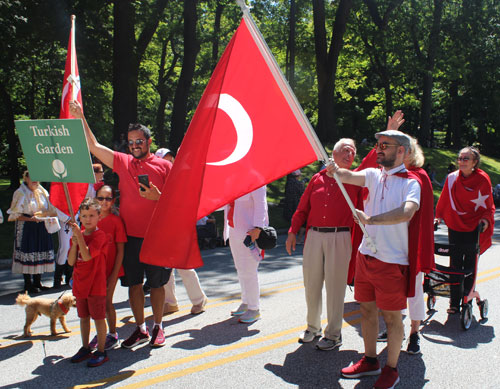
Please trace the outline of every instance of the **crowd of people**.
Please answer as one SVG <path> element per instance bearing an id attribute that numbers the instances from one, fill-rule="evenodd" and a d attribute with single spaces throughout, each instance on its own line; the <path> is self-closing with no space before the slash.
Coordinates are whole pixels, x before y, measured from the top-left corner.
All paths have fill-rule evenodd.
<path id="1" fill-rule="evenodd" d="M 332 350 L 342 345 L 342 325 L 346 284 L 354 284 L 354 297 L 360 304 L 364 357 L 341 371 L 342 376 L 349 378 L 380 375 L 374 387 L 394 387 L 399 381 L 397 365 L 404 336 L 402 311 L 408 307 L 411 325 L 406 351 L 411 354 L 420 354 L 420 325 L 425 316 L 422 276 L 434 267 L 433 231 L 435 222 L 444 221 L 448 227 L 450 243 L 474 241 L 480 231 L 480 248 L 483 253 L 491 244 L 495 210 L 490 179 L 479 167 L 481 153 L 474 147 L 464 147 L 457 156 L 458 169 L 448 173 L 434 216 L 433 181 L 431 164 L 424 165 L 424 155 L 416 139 L 398 130 L 404 122 L 403 113 L 399 110 L 389 120 L 385 131 L 374 134 L 377 142 L 355 171 L 351 169 L 357 151 L 354 139 L 342 138 L 334 146 L 330 163 L 312 178 L 305 189 L 298 170 L 289 175 L 287 183 L 287 204 L 284 213 L 290 225 L 285 247 L 290 255 L 296 248 L 298 235 L 304 227 L 303 274 L 305 290 L 307 328 L 299 338 L 300 343 L 310 343 L 317 339 L 316 347 L 321 350 Z M 99 143 L 85 119 L 80 105 L 76 101 L 70 103 L 71 115 L 82 120 L 91 153 L 102 163 L 93 165 L 98 184 L 91 185 L 79 209 L 80 226 L 50 203 L 47 191 L 26 172 L 8 211 L 10 221 L 15 221 L 15 239 L 12 272 L 23 274 L 27 293 L 37 293 L 41 288 L 41 273 L 54 271 L 54 287 L 60 287 L 64 274 L 68 283 L 72 273 L 72 286 L 81 327 L 82 346 L 70 361 L 76 363 L 88 359 L 88 366 L 99 366 L 108 360 L 107 351 L 119 345 L 113 296 L 118 280 L 128 289 L 129 301 L 136 327 L 133 333 L 120 344 L 128 349 L 147 342 L 153 347 L 162 347 L 166 344 L 162 323 L 163 315 L 179 311 L 175 291 L 174 269 L 144 264 L 138 259 L 148 223 L 174 161 L 174 154 L 166 148 L 151 154 L 151 130 L 140 124 L 130 124 L 126 138 L 129 153 L 112 150 Z M 258 269 L 264 254 L 258 243 L 262 233 L 269 223 L 266 189 L 265 185 L 224 206 L 224 241 L 228 240 L 241 289 L 241 303 L 230 314 L 243 323 L 252 323 L 260 318 L 260 293 Z M 192 305 L 191 315 L 203 313 L 208 300 L 194 269 L 178 269 Z M 118 174 L 120 199 L 119 216 L 115 206 L 116 190 L 102 181 L 103 164 Z M 464 270 L 473 267 L 474 252 L 451 256 L 451 267 Z M 459 312 L 462 295 L 459 289 L 453 287 L 448 314 Z M 382 369 L 377 358 L 376 341 L 387 341 L 387 362 Z M 149 292 L 154 322 L 150 330 L 146 325 L 144 315 L 145 296 Z M 49 231 L 54 222 L 59 228 L 59 251 L 56 256 Z M 327 327 L 321 330 L 322 286 L 326 289 Z M 353 214 L 341 189 L 343 185 L 355 209 Z M 215 225 L 213 218 L 203 218 L 199 226 Z M 90 339 L 90 319 L 94 320 L 97 334 Z M 385 323 L 386 331 L 379 333 L 379 311 Z M 464 289 L 473 287 L 469 280 Z"/>

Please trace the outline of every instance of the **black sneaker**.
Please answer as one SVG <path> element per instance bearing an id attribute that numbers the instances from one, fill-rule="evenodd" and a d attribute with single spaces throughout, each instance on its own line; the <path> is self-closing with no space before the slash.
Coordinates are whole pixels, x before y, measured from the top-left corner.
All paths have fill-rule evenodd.
<path id="1" fill-rule="evenodd" d="M 87 348 L 81 347 L 78 351 L 70 360 L 71 363 L 78 363 L 83 361 L 91 357 L 92 356 L 92 352 L 90 348 Z"/>
<path id="2" fill-rule="evenodd" d="M 142 333 L 139 327 L 137 327 L 135 331 L 129 337 L 129 338 L 122 342 L 121 345 L 122 348 L 132 348 L 140 344 L 148 342 L 150 339 L 149 333 L 147 329 L 146 328 L 146 333 Z"/>
<path id="3" fill-rule="evenodd" d="M 92 354 L 92 358 L 87 362 L 87 366 L 90 367 L 96 367 L 101 365 L 107 361 L 110 360 L 108 359 L 106 351 L 103 352 L 97 351 Z"/>
<path id="4" fill-rule="evenodd" d="M 407 348 L 407 353 L 415 355 L 416 354 L 420 354 L 420 340 L 418 332 L 417 332 L 410 335 Z"/>

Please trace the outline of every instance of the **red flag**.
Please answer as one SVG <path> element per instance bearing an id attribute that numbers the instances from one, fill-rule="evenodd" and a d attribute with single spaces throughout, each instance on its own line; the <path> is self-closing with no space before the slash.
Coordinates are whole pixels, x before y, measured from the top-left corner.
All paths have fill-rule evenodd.
<path id="1" fill-rule="evenodd" d="M 69 39 L 63 84 L 60 113 L 60 119 L 71 119 L 75 118 L 69 112 L 69 102 L 73 100 L 77 100 L 83 108 L 80 86 L 80 81 L 77 63 L 74 32 L 75 32 L 75 17 L 72 15 L 72 25 Z M 58 182 L 52 182 L 50 188 L 50 200 L 53 205 L 68 215 L 71 214 L 68 207 L 62 183 Z M 80 204 L 86 195 L 88 187 L 88 183 L 67 183 L 68 189 L 72 204 L 73 213 L 76 213 Z"/>
<path id="2" fill-rule="evenodd" d="M 161 197 L 150 222 L 141 251 L 141 262 L 175 268 L 194 268 L 203 265 L 198 247 L 195 224 L 197 220 L 233 200 L 316 160 L 322 156 L 315 134 L 283 77 L 277 65 L 251 19 L 244 17 L 220 60 L 202 97 L 180 148 L 177 158 L 164 186 Z"/>

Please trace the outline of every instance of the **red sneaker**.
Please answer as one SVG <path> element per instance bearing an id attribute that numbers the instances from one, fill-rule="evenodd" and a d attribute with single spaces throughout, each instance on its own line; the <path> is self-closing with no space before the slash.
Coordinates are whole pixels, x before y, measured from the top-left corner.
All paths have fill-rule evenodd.
<path id="1" fill-rule="evenodd" d="M 154 326 L 150 343 L 150 346 L 155 348 L 162 347 L 166 344 L 166 340 L 165 339 L 163 330 L 158 326 Z"/>
<path id="2" fill-rule="evenodd" d="M 363 358 L 357 362 L 357 363 L 342 369 L 341 372 L 342 376 L 346 378 L 357 378 L 365 376 L 377 375 L 381 373 L 380 365 L 378 361 L 374 364 L 368 362 L 364 355 Z"/>
<path id="3" fill-rule="evenodd" d="M 400 379 L 397 370 L 394 369 L 386 365 L 382 370 L 382 372 L 380 376 L 374 385 L 374 389 L 391 389 L 395 387 L 399 383 Z"/>

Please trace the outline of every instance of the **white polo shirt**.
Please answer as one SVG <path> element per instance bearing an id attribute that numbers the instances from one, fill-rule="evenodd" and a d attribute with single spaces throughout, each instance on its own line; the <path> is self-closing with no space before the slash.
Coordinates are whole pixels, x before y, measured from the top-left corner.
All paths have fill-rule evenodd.
<path id="1" fill-rule="evenodd" d="M 410 201 L 420 205 L 420 184 L 414 179 L 408 179 L 394 175 L 396 173 L 407 172 L 403 164 L 390 170 L 370 168 L 364 170 L 365 174 L 365 186 L 370 191 L 364 205 L 364 212 L 369 216 L 378 215 L 392 210 L 399 207 L 405 202 Z M 364 236 L 360 248 L 360 252 L 366 255 L 370 255 L 384 262 L 404 265 L 408 265 L 408 229 L 409 221 L 391 225 L 366 225 L 366 230 L 376 245 L 377 251 L 374 255 L 368 246 Z"/>

